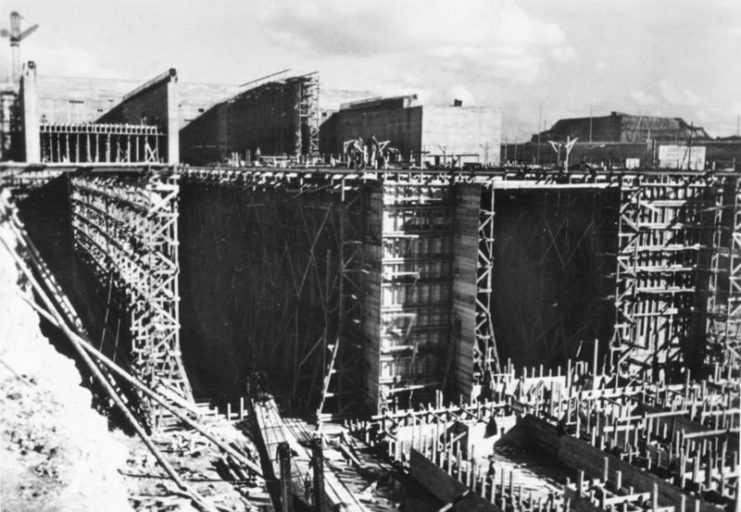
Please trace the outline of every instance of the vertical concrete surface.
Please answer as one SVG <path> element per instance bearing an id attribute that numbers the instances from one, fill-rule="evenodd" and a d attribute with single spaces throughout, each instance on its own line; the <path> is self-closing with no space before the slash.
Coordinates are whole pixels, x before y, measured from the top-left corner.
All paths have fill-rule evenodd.
<path id="1" fill-rule="evenodd" d="M 38 100 L 36 87 L 37 75 L 36 66 L 33 61 L 29 61 L 24 67 L 21 85 L 22 97 L 21 109 L 22 109 L 25 161 L 31 163 L 39 163 L 41 159 L 40 148 L 40 139 L 38 109 Z"/>
<path id="2" fill-rule="evenodd" d="M 482 187 L 478 184 L 458 184 L 455 193 L 455 213 L 453 281 L 453 314 L 451 342 L 455 344 L 454 349 L 454 358 L 450 358 L 448 363 L 454 366 L 450 376 L 453 386 L 449 386 L 455 396 L 462 394 L 466 397 L 470 396 L 473 383 L 474 345 L 476 341 L 477 258 L 479 247 L 478 226 Z"/>
<path id="3" fill-rule="evenodd" d="M 180 118 L 179 120 L 179 85 L 176 75 L 172 74 L 170 79 L 167 83 L 166 91 L 167 111 L 167 125 L 166 129 L 167 137 L 167 163 L 173 165 L 178 164 L 180 159 L 179 150 Z"/>

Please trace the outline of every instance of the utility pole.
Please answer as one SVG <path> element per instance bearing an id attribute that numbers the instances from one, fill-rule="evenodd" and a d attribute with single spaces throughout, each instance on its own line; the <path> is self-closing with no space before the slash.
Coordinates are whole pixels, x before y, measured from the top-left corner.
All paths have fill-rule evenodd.
<path id="1" fill-rule="evenodd" d="M 691 163 L 692 147 L 693 139 L 694 125 L 692 121 L 690 126 L 689 141 L 688 147 L 687 166 L 687 170 L 691 170 L 692 166 Z"/>
<path id="2" fill-rule="evenodd" d="M 592 140 L 593 128 L 593 108 L 590 104 L 589 121 L 589 142 L 591 143 L 593 139 Z"/>
<path id="3" fill-rule="evenodd" d="M 737 137 L 741 136 L 741 115 L 740 113 L 737 117 Z"/>
<path id="4" fill-rule="evenodd" d="M 568 136 L 565 143 L 550 141 L 548 141 L 551 146 L 556 153 L 557 157 L 557 166 L 561 165 L 560 164 L 560 154 L 561 148 L 565 148 L 564 172 L 568 172 L 569 166 L 569 157 L 572 150 L 575 144 L 578 140 L 578 138 L 572 139 Z"/>
<path id="5" fill-rule="evenodd" d="M 540 159 L 540 154 L 541 136 L 542 130 L 541 132 L 542 109 L 542 103 L 540 103 L 539 108 L 538 116 L 537 137 L 537 163 L 539 166 L 541 162 Z"/>

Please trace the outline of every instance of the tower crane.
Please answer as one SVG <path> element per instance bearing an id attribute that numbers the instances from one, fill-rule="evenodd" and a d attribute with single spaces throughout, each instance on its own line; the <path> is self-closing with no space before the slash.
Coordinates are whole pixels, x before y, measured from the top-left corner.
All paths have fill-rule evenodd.
<path id="1" fill-rule="evenodd" d="M 20 58 L 20 43 L 38 28 L 38 24 L 33 25 L 22 31 L 21 22 L 24 18 L 18 12 L 14 11 L 10 15 L 10 30 L 3 29 L 0 33 L 1 37 L 9 37 L 10 41 L 12 64 L 12 81 L 17 84 L 20 80 L 21 71 Z"/>

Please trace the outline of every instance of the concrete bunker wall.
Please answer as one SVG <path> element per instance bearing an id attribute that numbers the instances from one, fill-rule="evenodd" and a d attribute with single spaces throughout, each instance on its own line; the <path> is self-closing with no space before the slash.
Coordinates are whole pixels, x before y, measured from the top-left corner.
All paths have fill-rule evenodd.
<path id="1" fill-rule="evenodd" d="M 314 127 L 311 113 L 318 107 L 315 94 L 317 90 L 315 78 L 306 76 L 265 83 L 215 104 L 190 121 L 180 132 L 180 140 L 184 162 L 195 165 L 226 161 L 235 152 L 244 160 L 247 156 L 247 151 L 251 153 L 250 158 L 254 157 L 257 150 L 264 156 L 303 156 L 311 154 Z"/>
<path id="2" fill-rule="evenodd" d="M 614 279 L 619 193 L 613 189 L 540 189 L 495 190 L 495 239 L 493 301 L 492 315 L 500 358 L 505 361 L 510 357 L 515 365 L 543 365 L 547 368 L 563 364 L 568 357 L 590 358 L 594 339 L 600 339 L 600 347 L 606 347 L 612 335 L 615 317 L 614 306 L 609 297 L 614 294 Z"/>
<path id="3" fill-rule="evenodd" d="M 298 196 L 280 189 L 254 191 L 250 188 L 183 182 L 181 188 L 179 235 L 180 245 L 181 343 L 184 361 L 196 397 L 228 399 L 245 394 L 248 378 L 258 372 L 266 373 L 269 390 L 293 411 L 304 412 L 315 409 L 320 396 L 327 351 L 324 339 L 335 340 L 338 322 L 336 282 L 339 268 L 336 210 L 330 195 L 318 193 Z"/>
<path id="4" fill-rule="evenodd" d="M 107 112 L 96 121 L 100 123 L 115 123 L 156 125 L 166 133 L 166 151 L 165 156 L 168 163 L 174 164 L 179 162 L 179 99 L 176 69 L 170 69 L 126 95 L 120 103 Z"/>
<path id="5" fill-rule="evenodd" d="M 332 114 L 329 118 L 325 120 L 320 129 L 320 152 L 338 154 L 343 152 L 343 142 L 361 136 L 364 140 L 374 134 L 379 141 L 390 140 L 390 145 L 400 150 L 405 158 L 412 152 L 417 152 L 421 151 L 422 135 L 422 106 L 417 106 L 405 108 L 353 109 L 341 110 Z"/>

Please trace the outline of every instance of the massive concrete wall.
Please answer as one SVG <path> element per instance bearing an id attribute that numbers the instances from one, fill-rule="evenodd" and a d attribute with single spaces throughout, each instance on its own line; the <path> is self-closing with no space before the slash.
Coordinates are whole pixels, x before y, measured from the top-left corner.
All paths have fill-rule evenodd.
<path id="1" fill-rule="evenodd" d="M 47 124 L 70 125 L 99 122 L 106 123 L 155 124 L 166 131 L 169 125 L 173 126 L 172 133 L 177 135 L 180 127 L 185 127 L 219 102 L 239 92 L 239 87 L 235 85 L 169 82 L 165 87 L 163 83 L 149 83 L 145 90 L 138 90 L 143 82 L 135 80 L 50 76 L 41 74 L 37 77 L 35 92 L 36 105 L 34 119 L 36 123 Z M 12 155 L 17 159 L 23 159 L 23 130 L 15 129 L 19 136 L 12 144 Z M 172 162 L 176 161 L 177 153 L 171 148 Z M 171 136 L 169 143 L 174 144 Z"/>
<path id="2" fill-rule="evenodd" d="M 181 130 L 217 104 L 222 101 L 237 94 L 240 90 L 239 86 L 226 84 L 217 84 L 178 82 L 179 108 L 180 118 L 179 118 Z"/>
<path id="3" fill-rule="evenodd" d="M 98 119 L 97 122 L 103 123 L 156 125 L 166 133 L 166 162 L 174 164 L 179 163 L 179 93 L 177 85 L 177 74 L 175 69 L 171 69 L 125 95 L 122 101 Z"/>
<path id="4" fill-rule="evenodd" d="M 44 76 L 42 67 L 38 80 L 39 119 L 45 123 L 74 124 L 94 122 L 121 101 L 125 94 L 135 89 L 142 82 L 134 80 L 126 80 L 76 77 Z"/>
<path id="5" fill-rule="evenodd" d="M 423 151 L 428 152 L 433 155 L 460 155 L 460 163 L 477 162 L 483 165 L 491 165 L 498 164 L 500 159 L 499 153 L 501 140 L 502 118 L 501 112 L 497 109 L 489 107 L 446 107 L 424 106 L 422 121 L 422 139 L 421 143 Z"/>
<path id="6" fill-rule="evenodd" d="M 399 149 L 405 159 L 422 151 L 431 154 L 427 160 L 438 165 L 443 165 L 443 155 L 448 156 L 447 163 L 452 155 L 461 155 L 460 162 L 478 162 L 484 165 L 498 163 L 501 139 L 501 113 L 496 109 L 488 107 L 449 107 L 417 106 L 405 107 L 380 103 L 378 107 L 368 108 L 350 108 L 333 113 L 322 125 L 320 131 L 320 152 L 337 154 L 343 152 L 343 142 L 361 136 L 364 140 L 374 134 L 379 141 L 390 140 L 390 146 Z"/>
<path id="7" fill-rule="evenodd" d="M 308 88 L 314 85 L 314 77 L 295 77 L 290 79 L 266 83 L 228 98 L 206 110 L 182 129 L 180 137 L 184 161 L 190 164 L 223 162 L 235 152 L 244 160 L 248 151 L 254 157 L 258 148 L 262 155 L 281 156 L 298 156 L 310 154 L 310 111 L 318 108 L 316 98 L 308 99 Z M 302 101 L 305 105 L 311 105 L 311 109 L 302 111 Z"/>
<path id="8" fill-rule="evenodd" d="M 331 115 L 322 125 L 320 129 L 320 153 L 342 154 L 344 141 L 361 137 L 365 140 L 374 134 L 379 141 L 390 140 L 390 146 L 399 149 L 406 159 L 411 153 L 416 153 L 421 150 L 422 130 L 422 106 L 416 106 L 407 108 L 392 108 L 349 110 L 341 110 Z"/>
<path id="9" fill-rule="evenodd" d="M 180 131 L 180 141 L 182 160 L 193 165 L 204 165 L 223 161 L 228 154 L 229 149 L 228 138 L 228 103 L 222 102 L 213 106 L 196 118 L 191 121 L 187 127 Z"/>
<path id="10" fill-rule="evenodd" d="M 556 366 L 575 356 L 590 357 L 594 339 L 600 339 L 602 347 L 606 347 L 613 333 L 614 305 L 609 298 L 614 292 L 615 255 L 617 246 L 618 192 L 614 189 L 579 189 L 547 190 L 497 190 L 495 198 L 495 233 L 493 322 L 501 358 L 511 358 L 516 365 L 533 365 Z"/>
<path id="11" fill-rule="evenodd" d="M 283 189 L 257 190 L 185 181 L 181 186 L 180 232 L 182 345 L 185 362 L 197 396 L 237 395 L 244 392 L 246 380 L 254 372 L 265 371 L 275 394 L 285 398 L 297 410 L 312 410 L 321 394 L 321 379 L 328 363 L 326 347 L 333 345 L 343 316 L 337 302 L 340 292 L 346 299 L 345 308 L 359 296 L 358 326 L 342 331 L 341 344 L 362 347 L 364 382 L 345 389 L 374 411 L 383 408 L 386 401 L 398 400 L 400 406 L 433 398 L 435 388 L 467 393 L 471 390 L 479 197 L 477 186 L 463 186 L 459 194 L 449 184 L 436 180 L 427 184 L 376 181 L 346 193 L 359 225 L 347 232 L 351 218 L 340 219 L 341 197 L 328 191 L 297 195 Z M 339 254 L 349 259 L 344 270 L 362 270 L 339 283 Z M 451 333 L 454 308 L 461 321 L 453 337 Z M 459 213 L 458 235 L 454 235 L 455 213 Z M 338 370 L 348 369 L 339 354 Z M 358 284 L 357 290 L 350 289 L 352 280 Z"/>
<path id="12" fill-rule="evenodd" d="M 365 374 L 365 400 L 373 409 L 377 408 L 381 390 L 380 381 L 381 372 L 380 359 L 382 319 L 381 310 L 381 298 L 383 275 L 383 270 L 381 265 L 383 250 L 382 230 L 383 218 L 383 190 L 378 186 L 374 186 L 368 193 L 368 204 L 366 216 L 366 238 L 363 245 L 364 261 L 368 263 L 361 296 L 364 313 L 363 334 L 367 342 L 364 347 L 363 358 L 366 369 Z"/>
<path id="13" fill-rule="evenodd" d="M 230 398 L 246 394 L 247 379 L 256 372 L 266 372 L 270 389 L 287 407 L 297 412 L 315 412 L 320 395 L 325 363 L 324 337 L 334 343 L 338 326 L 336 284 L 339 261 L 335 228 L 338 224 L 331 196 L 320 194 L 304 195 L 298 198 L 283 190 L 261 191 L 185 182 L 181 184 L 180 223 L 180 244 L 181 341 L 184 361 L 196 396 Z"/>
<path id="14" fill-rule="evenodd" d="M 451 376 L 453 396 L 457 394 L 470 395 L 473 383 L 474 365 L 474 347 L 476 340 L 477 265 L 479 246 L 479 216 L 482 188 L 480 184 L 458 184 L 455 191 L 454 232 L 453 298 L 453 315 L 451 341 L 455 346 L 455 358 L 450 361 L 455 370 Z"/>

